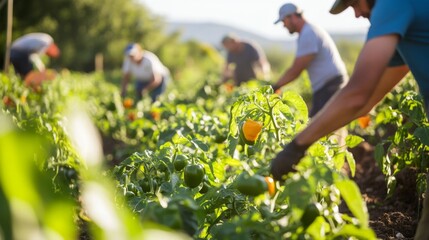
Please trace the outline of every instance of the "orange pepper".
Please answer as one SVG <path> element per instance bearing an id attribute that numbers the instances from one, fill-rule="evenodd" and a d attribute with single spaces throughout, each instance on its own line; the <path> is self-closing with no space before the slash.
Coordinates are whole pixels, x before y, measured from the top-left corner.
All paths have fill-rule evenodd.
<path id="1" fill-rule="evenodd" d="M 156 121 L 160 120 L 160 116 L 161 118 L 160 112 L 154 111 L 152 111 L 151 114 L 152 118 Z"/>
<path id="2" fill-rule="evenodd" d="M 129 98 L 126 98 L 125 100 L 124 98 L 123 105 L 126 109 L 128 109 L 132 107 L 134 103 L 133 99 Z"/>
<path id="3" fill-rule="evenodd" d="M 14 101 L 8 96 L 4 96 L 3 99 L 2 99 L 5 106 L 9 106 L 10 107 L 15 105 Z"/>
<path id="4" fill-rule="evenodd" d="M 230 83 L 224 83 L 224 88 L 225 86 L 226 92 L 228 92 L 229 93 L 233 91 L 234 87 L 234 85 Z"/>
<path id="5" fill-rule="evenodd" d="M 248 141 L 254 142 L 258 137 L 261 131 L 263 126 L 262 123 L 255 121 L 251 119 L 247 119 L 249 120 L 246 120 L 242 127 L 242 129 L 245 139 Z"/>
<path id="6" fill-rule="evenodd" d="M 370 122 L 370 116 L 368 115 L 364 115 L 366 116 L 363 116 L 359 118 L 358 117 L 358 122 L 360 126 L 360 127 L 364 129 L 368 127 Z"/>
<path id="7" fill-rule="evenodd" d="M 266 182 L 268 187 L 268 192 L 271 197 L 273 197 L 274 196 L 276 192 L 275 183 L 273 179 L 274 178 L 272 178 L 268 176 L 266 176 L 265 179 Z"/>
<path id="8" fill-rule="evenodd" d="M 130 121 L 134 121 L 137 117 L 135 112 L 129 112 L 128 114 L 128 118 Z"/>

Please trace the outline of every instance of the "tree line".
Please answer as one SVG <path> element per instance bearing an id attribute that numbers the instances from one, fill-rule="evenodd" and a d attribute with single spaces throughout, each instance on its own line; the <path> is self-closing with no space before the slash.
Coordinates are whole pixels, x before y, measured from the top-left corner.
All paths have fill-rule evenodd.
<path id="1" fill-rule="evenodd" d="M 216 50 L 209 46 L 192 41 L 184 43 L 179 41 L 180 33 L 175 33 L 167 35 L 164 31 L 165 23 L 162 17 L 152 14 L 147 7 L 135 0 L 106 0 L 100 1 L 78 0 L 15 0 L 13 7 L 13 40 L 29 32 L 45 32 L 51 35 L 61 50 L 61 57 L 50 62 L 50 67 L 57 68 L 66 68 L 73 71 L 91 72 L 95 67 L 94 57 L 99 53 L 103 54 L 103 63 L 106 70 L 120 68 L 123 58 L 123 49 L 130 42 L 137 42 L 160 57 L 173 74 L 177 74 L 189 64 L 196 64 L 203 68 L 217 69 L 222 60 Z M 0 10 L 0 41 L 3 46 L 0 50 L 1 55 L 5 56 L 7 13 L 6 3 Z M 0 63 L 4 66 L 4 57 L 1 57 Z"/>

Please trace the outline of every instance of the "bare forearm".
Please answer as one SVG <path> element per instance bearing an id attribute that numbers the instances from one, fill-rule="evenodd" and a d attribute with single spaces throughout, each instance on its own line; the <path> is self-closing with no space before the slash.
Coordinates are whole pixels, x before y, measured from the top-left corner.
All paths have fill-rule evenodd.
<path id="1" fill-rule="evenodd" d="M 121 86 L 121 94 L 123 97 L 126 93 L 126 91 L 130 78 L 131 77 L 127 74 L 125 74 L 122 79 Z"/>
<path id="2" fill-rule="evenodd" d="M 299 72 L 293 69 L 288 69 L 281 77 L 277 82 L 275 85 L 278 87 L 281 87 L 291 82 L 297 78 L 300 74 L 302 72 Z"/>
<path id="3" fill-rule="evenodd" d="M 397 37 L 393 35 L 371 40 L 367 42 L 362 51 L 357 62 L 355 69 L 348 84 L 341 90 L 335 94 L 329 102 L 325 106 L 311 121 L 307 128 L 296 137 L 297 144 L 310 145 L 322 137 L 344 126 L 367 111 L 368 111 L 392 89 L 406 73 L 406 69 L 402 68 L 386 68 L 387 65 L 394 52 L 397 41 Z"/>

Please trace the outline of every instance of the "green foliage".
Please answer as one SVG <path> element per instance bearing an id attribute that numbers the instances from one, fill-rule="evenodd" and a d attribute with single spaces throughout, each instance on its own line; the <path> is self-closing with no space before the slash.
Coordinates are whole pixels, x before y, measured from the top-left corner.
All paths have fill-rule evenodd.
<path id="1" fill-rule="evenodd" d="M 124 236 L 128 239 L 145 239 L 140 235 L 153 228 L 160 230 L 173 229 L 175 238 L 182 239 L 182 232 L 192 238 L 205 239 L 280 239 L 375 238 L 373 231 L 368 228 L 368 217 L 357 187 L 339 172 L 348 153 L 326 137 L 310 148 L 307 155 L 298 165 L 298 172 L 290 174 L 285 183 L 276 183 L 277 192 L 272 196 L 265 190 L 256 196 L 245 195 L 237 189 L 237 176 L 244 172 L 258 179 L 258 184 L 262 185 L 262 177 L 268 175 L 269 160 L 307 123 L 307 109 L 305 103 L 297 93 L 289 91 L 277 96 L 265 82 L 252 81 L 232 90 L 208 80 L 206 86 L 181 94 L 171 90 L 159 101 L 151 104 L 149 98 L 138 101 L 130 108 L 125 108 L 119 95 L 117 86 L 107 83 L 100 75 L 70 74 L 63 72 L 54 81 L 42 83 L 41 93 L 26 88 L 19 79 L 1 76 L 0 94 L 11 97 L 14 105 L 2 104 L 2 112 L 13 120 L 12 125 L 26 131 L 33 125 L 50 147 L 41 147 L 49 154 L 56 153 L 48 158 L 36 151 L 29 151 L 42 160 L 37 171 L 48 180 L 44 185 L 50 188 L 65 183 L 58 191 L 72 201 L 70 206 L 78 210 L 71 213 L 77 223 L 89 225 L 90 233 L 97 239 L 104 239 L 108 236 Z M 239 144 L 237 136 L 239 123 L 249 117 L 264 123 L 263 131 L 253 146 Z M 202 166 L 204 175 L 197 174 L 195 183 L 189 184 L 183 169 L 177 168 L 175 161 L 180 158 L 188 160 L 187 166 Z M 0 201 L 5 202 L 4 206 L 10 206 L 10 187 L 7 183 L 19 169 L 11 169 L 9 174 L 1 175 Z M 94 123 L 92 128 L 87 126 L 91 121 L 78 112 L 67 112 L 71 99 L 78 99 L 86 103 L 73 108 L 87 112 Z M 305 209 L 308 204 L 317 204 L 320 215 L 303 220 Z M 33 188 L 30 183 L 28 193 L 40 199 L 46 189 Z M 353 215 L 342 214 L 338 207 L 343 199 Z M 346 140 L 349 147 L 359 143 L 360 138 L 351 136 Z M 7 154 L 15 154 L 10 146 L 0 141 L 0 148 L 5 149 Z M 100 156 L 100 139 L 104 143 L 105 156 Z M 72 223 L 69 229 L 75 233 L 82 230 Z M 10 218 L 1 216 L 0 221 L 11 224 Z M 103 167 L 112 159 L 114 166 L 107 169 Z M 41 143 L 35 140 L 34 148 L 38 150 Z M 20 98 L 25 92 L 27 97 L 25 102 Z M 39 114 L 53 117 L 38 118 Z M 45 223 L 42 215 L 38 221 Z M 102 138 L 94 138 L 99 132 Z M 115 225 L 112 229 L 108 223 Z"/>

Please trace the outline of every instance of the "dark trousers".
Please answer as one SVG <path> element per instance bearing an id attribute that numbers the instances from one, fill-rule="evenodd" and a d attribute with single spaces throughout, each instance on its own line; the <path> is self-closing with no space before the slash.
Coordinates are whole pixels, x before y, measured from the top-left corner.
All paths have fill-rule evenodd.
<path id="1" fill-rule="evenodd" d="M 11 49 L 10 56 L 10 60 L 14 68 L 15 72 L 21 76 L 21 78 L 23 78 L 33 69 L 33 65 L 29 57 L 31 54 L 31 52 L 14 49 Z"/>
<path id="2" fill-rule="evenodd" d="M 320 89 L 313 93 L 312 104 L 309 115 L 309 117 L 313 117 L 316 113 L 320 111 L 333 95 L 340 89 L 342 85 L 345 80 L 345 76 L 337 76 L 329 81 Z"/>

